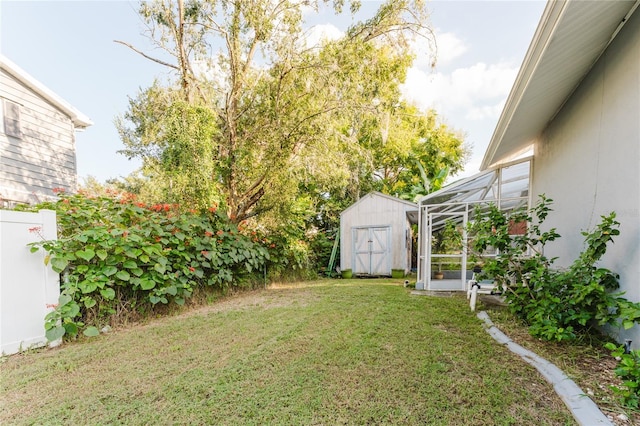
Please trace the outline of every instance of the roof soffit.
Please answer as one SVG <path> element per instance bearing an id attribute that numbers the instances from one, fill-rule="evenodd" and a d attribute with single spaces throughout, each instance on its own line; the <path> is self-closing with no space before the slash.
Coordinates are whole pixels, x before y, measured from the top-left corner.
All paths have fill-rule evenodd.
<path id="1" fill-rule="evenodd" d="M 554 117 L 591 69 L 610 42 L 624 17 L 632 11 L 638 2 L 634 1 L 550 1 L 545 10 L 523 63 L 499 120 L 482 163 L 480 170 L 484 170 L 526 147 L 534 141 Z"/>

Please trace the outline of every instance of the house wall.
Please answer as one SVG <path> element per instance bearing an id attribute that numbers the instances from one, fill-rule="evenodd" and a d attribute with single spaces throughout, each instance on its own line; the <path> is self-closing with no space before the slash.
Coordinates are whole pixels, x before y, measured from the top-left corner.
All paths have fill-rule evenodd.
<path id="1" fill-rule="evenodd" d="M 407 210 L 417 210 L 409 204 L 402 201 L 373 194 L 368 194 L 341 214 L 340 223 L 340 270 L 352 269 L 353 252 L 352 227 L 377 226 L 391 226 L 391 248 L 392 254 L 391 269 L 403 269 L 407 274 L 410 270 L 410 250 L 407 246 L 407 235 L 411 235 L 410 224 L 406 215 Z"/>
<path id="2" fill-rule="evenodd" d="M 77 185 L 74 126 L 70 118 L 32 91 L 4 69 L 0 69 L 0 101 L 6 99 L 20 105 L 21 139 L 8 136 L 3 132 L 4 126 L 0 126 L 0 199 L 24 202 L 35 202 L 53 194 L 51 189 L 57 187 L 63 188 L 68 191 L 75 191 Z"/>
<path id="3" fill-rule="evenodd" d="M 544 193 L 554 200 L 553 211 L 545 222 L 548 227 L 556 227 L 562 238 L 550 244 L 545 254 L 558 257 L 557 266 L 569 266 L 582 249 L 584 238 L 580 231 L 593 229 L 600 221 L 600 216 L 615 211 L 619 222 L 621 235 L 615 238 L 615 243 L 610 246 L 600 265 L 619 273 L 621 286 L 629 300 L 640 301 L 640 11 L 635 12 L 594 67 L 546 129 L 536 147 L 532 186 L 533 195 Z M 640 331 L 637 326 L 631 331 L 611 330 L 620 338 L 630 338 L 640 345 Z"/>

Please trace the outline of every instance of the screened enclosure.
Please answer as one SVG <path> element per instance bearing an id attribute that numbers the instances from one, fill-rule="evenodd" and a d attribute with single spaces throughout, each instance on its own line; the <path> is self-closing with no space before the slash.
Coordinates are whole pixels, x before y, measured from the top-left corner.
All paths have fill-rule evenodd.
<path id="1" fill-rule="evenodd" d="M 469 249 L 469 236 L 467 230 L 468 221 L 474 221 L 474 215 L 493 204 L 505 212 L 524 207 L 528 208 L 530 204 L 530 195 L 529 186 L 531 170 L 531 156 L 487 170 L 476 175 L 453 183 L 419 200 L 418 224 L 419 228 L 418 243 L 417 289 L 454 291 L 466 289 L 466 281 L 471 278 L 473 266 L 470 261 L 474 259 Z M 492 256 L 490 251 L 484 256 Z"/>

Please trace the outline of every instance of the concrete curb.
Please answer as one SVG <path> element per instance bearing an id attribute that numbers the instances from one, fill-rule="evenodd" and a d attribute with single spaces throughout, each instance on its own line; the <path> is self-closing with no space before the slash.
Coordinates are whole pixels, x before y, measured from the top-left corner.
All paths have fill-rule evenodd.
<path id="1" fill-rule="evenodd" d="M 568 408 L 579 425 L 586 426 L 604 425 L 613 426 L 613 423 L 603 414 L 595 403 L 568 377 L 556 366 L 532 352 L 515 343 L 494 325 L 485 311 L 481 311 L 476 316 L 483 321 L 485 330 L 499 343 L 507 346 L 508 349 L 520 356 L 523 360 L 536 368 L 548 382 L 552 384 L 556 392 L 560 397 Z"/>

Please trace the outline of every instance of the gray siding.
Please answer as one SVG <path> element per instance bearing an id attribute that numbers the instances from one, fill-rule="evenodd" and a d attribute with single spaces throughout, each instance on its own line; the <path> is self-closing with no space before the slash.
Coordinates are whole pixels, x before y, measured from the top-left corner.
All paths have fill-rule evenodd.
<path id="1" fill-rule="evenodd" d="M 559 257 L 559 266 L 568 266 L 583 248 L 583 238 L 581 231 L 591 229 L 600 221 L 600 216 L 616 211 L 621 233 L 609 248 L 601 264 L 620 274 L 622 289 L 630 300 L 640 301 L 640 37 L 640 10 L 637 10 L 547 128 L 536 147 L 531 191 L 535 195 L 543 193 L 555 200 L 554 208 L 545 225 L 556 228 L 563 237 L 550 245 L 547 255 Z M 632 332 L 621 332 L 620 337 L 628 337 L 640 342 L 640 331 L 636 325 Z M 612 330 L 615 335 L 620 330 Z"/>
<path id="2" fill-rule="evenodd" d="M 52 188 L 61 187 L 68 191 L 75 191 L 77 184 L 74 127 L 70 118 L 3 69 L 0 69 L 0 97 L 20 105 L 20 122 L 22 134 L 22 139 L 10 137 L 0 131 L 0 197 L 6 200 L 25 202 L 33 202 L 52 195 Z"/>

